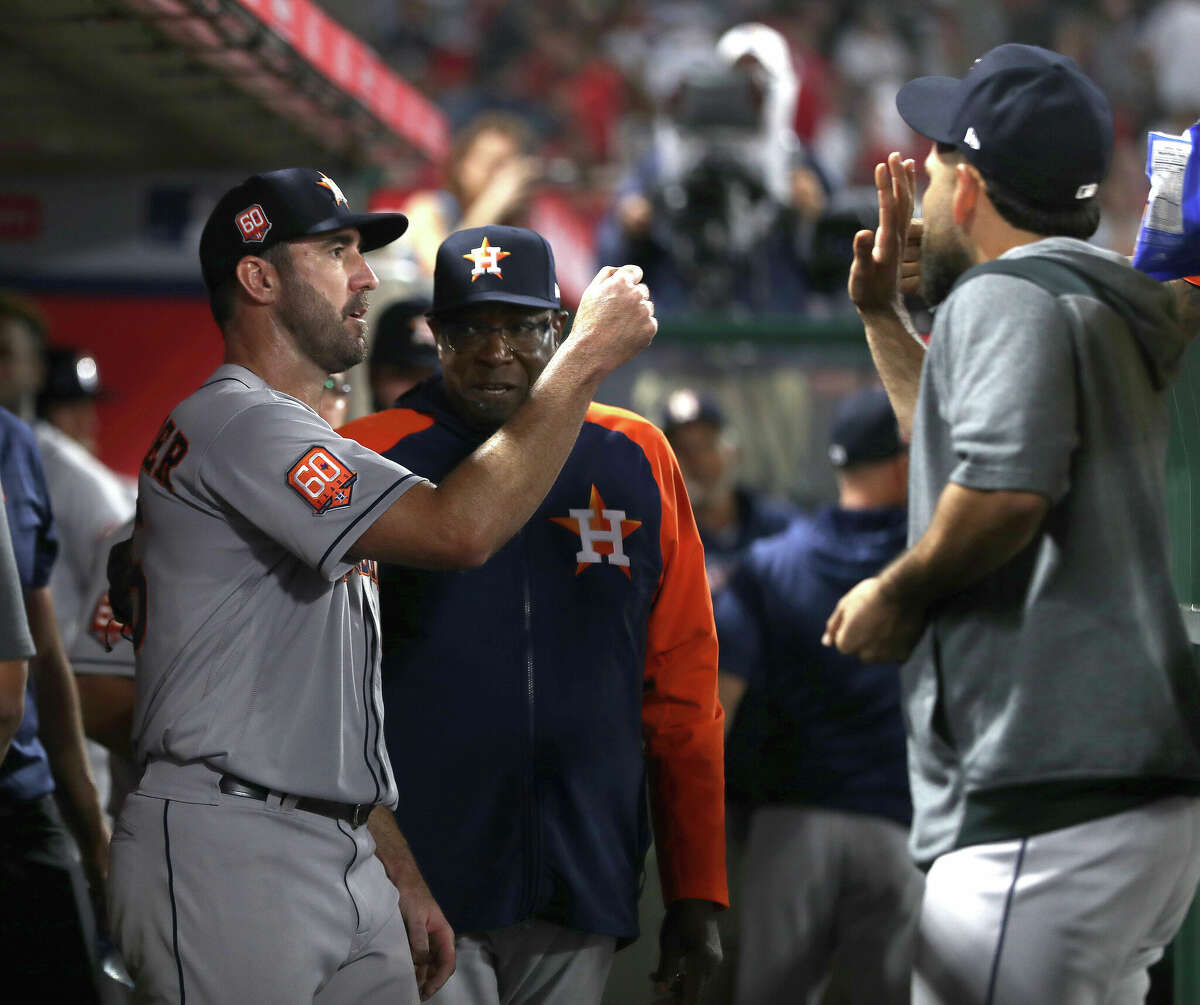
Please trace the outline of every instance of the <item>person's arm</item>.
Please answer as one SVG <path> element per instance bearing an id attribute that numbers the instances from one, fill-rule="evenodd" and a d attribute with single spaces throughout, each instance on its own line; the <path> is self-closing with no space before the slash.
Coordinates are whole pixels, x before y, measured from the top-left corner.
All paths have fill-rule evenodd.
<path id="1" fill-rule="evenodd" d="M 433 568 L 467 568 L 481 565 L 525 524 L 550 489 L 576 439 L 592 397 L 603 378 L 650 343 L 658 326 L 639 267 L 603 268 L 586 291 L 570 335 L 550 361 L 518 412 L 438 485 L 417 484 L 395 501 L 347 551 L 347 560 L 369 558 L 413 566 Z"/>
<path id="2" fill-rule="evenodd" d="M 724 713 L 724 734 L 727 738 L 738 709 L 748 687 L 761 682 L 759 675 L 763 650 L 763 615 L 754 555 L 750 553 L 738 562 L 726 586 L 714 599 L 714 617 L 718 640 L 721 665 L 718 677 L 718 694 Z"/>
<path id="3" fill-rule="evenodd" d="M 133 678 L 109 674 L 76 674 L 75 681 L 80 702 L 85 735 L 103 746 L 111 752 L 129 761 L 133 761 L 132 729 L 135 688 Z M 118 644 L 129 645 L 118 638 Z"/>
<path id="4" fill-rule="evenodd" d="M 4 760 L 24 716 L 28 666 L 26 661 L 35 651 L 26 613 L 23 592 L 15 559 L 5 505 L 0 501 L 0 764 Z M 0 486 L 0 499 L 4 491 Z"/>
<path id="5" fill-rule="evenodd" d="M 460 230 L 500 223 L 512 223 L 512 217 L 530 198 L 532 191 L 542 172 L 542 164 L 539 158 L 531 156 L 517 156 L 507 160 L 494 171 L 486 185 L 469 206 L 464 207 L 462 217 L 456 227 Z"/>
<path id="6" fill-rule="evenodd" d="M 376 854 L 399 895 L 399 906 L 406 927 L 418 985 L 422 1001 L 426 1000 L 445 984 L 455 969 L 455 951 L 454 934 L 427 886 L 390 809 L 378 805 L 368 817 L 368 827 L 376 843 Z"/>
<path id="7" fill-rule="evenodd" d="M 862 319 L 870 352 L 894 410 L 903 436 L 909 438 L 926 348 L 914 328 L 903 302 L 903 294 L 916 292 L 920 281 L 919 248 L 923 228 L 921 222 L 912 220 L 915 163 L 911 160 L 902 160 L 898 153 L 890 154 L 887 162 L 876 165 L 875 173 L 880 219 L 878 229 L 858 231 L 853 240 L 853 257 L 847 290 Z"/>
<path id="8" fill-rule="evenodd" d="M 927 610 L 934 602 L 968 587 L 1014 558 L 1033 541 L 1051 505 L 1047 498 L 1037 493 L 1020 491 L 980 491 L 949 482 L 939 498 L 931 524 L 914 547 L 897 558 L 877 576 L 859 583 L 841 599 L 828 621 L 823 641 L 866 662 L 900 661 L 907 658 L 924 628 Z"/>
<path id="9" fill-rule="evenodd" d="M 648 453 L 663 501 L 659 536 L 664 568 L 648 626 L 642 715 L 654 829 L 666 915 L 659 932 L 660 958 L 653 976 L 658 992 L 672 994 L 687 1005 L 698 1002 L 703 985 L 723 958 L 715 915 L 729 904 L 725 867 L 724 803 L 724 717 L 717 695 L 717 639 L 699 535 L 677 463 L 664 442 Z"/>
<path id="10" fill-rule="evenodd" d="M 737 674 L 723 670 L 718 672 L 718 697 L 724 713 L 724 734 L 727 738 L 738 708 L 747 688 L 747 683 L 745 679 Z"/>
<path id="11" fill-rule="evenodd" d="M 27 616 L 37 652 L 29 664 L 36 686 L 40 738 L 46 750 L 64 818 L 79 845 L 86 874 L 95 891 L 102 894 L 107 874 L 109 834 L 85 750 L 79 701 L 74 679 L 59 636 L 49 586 L 25 590 Z"/>
<path id="12" fill-rule="evenodd" d="M 419 264 L 427 276 L 432 276 L 435 267 L 437 250 L 449 231 L 437 193 L 430 191 L 421 191 L 411 196 L 400 208 L 410 222 L 400 244 L 411 248 Z"/>
<path id="13" fill-rule="evenodd" d="M 24 660 L 0 661 L 0 764 L 4 759 L 24 717 L 27 664 Z"/>

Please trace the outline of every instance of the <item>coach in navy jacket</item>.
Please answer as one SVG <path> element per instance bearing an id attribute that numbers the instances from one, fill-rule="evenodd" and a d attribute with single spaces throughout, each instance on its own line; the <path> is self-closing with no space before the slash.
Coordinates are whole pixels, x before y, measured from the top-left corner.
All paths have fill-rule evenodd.
<path id="1" fill-rule="evenodd" d="M 663 929 L 670 959 L 701 951 L 710 912 L 726 905 L 723 820 L 722 715 L 716 697 L 716 641 L 702 549 L 678 466 L 659 429 L 627 410 L 593 404 L 566 465 L 532 520 L 480 569 L 452 573 L 381 567 L 385 733 L 400 787 L 398 820 L 430 887 L 458 936 L 458 971 L 436 1001 L 484 1001 L 474 982 L 498 984 L 503 1001 L 514 986 L 549 979 L 539 958 L 552 956 L 527 925 L 549 925 L 556 946 L 603 958 L 588 974 L 554 974 L 564 1001 L 582 1004 L 600 998 L 614 944 L 637 937 L 637 895 L 649 833 L 646 794 L 648 780 L 668 917 Z M 444 373 L 413 388 L 390 409 L 341 428 L 341 432 L 438 482 L 520 406 L 563 335 L 550 248 L 539 235 L 519 228 L 488 227 L 451 234 L 439 252 L 432 317 Z"/>

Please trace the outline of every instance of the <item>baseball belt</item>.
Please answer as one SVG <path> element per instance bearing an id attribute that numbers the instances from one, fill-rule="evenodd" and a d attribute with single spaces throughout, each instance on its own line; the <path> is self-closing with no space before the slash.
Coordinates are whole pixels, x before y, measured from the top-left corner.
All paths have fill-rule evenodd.
<path id="1" fill-rule="evenodd" d="M 275 792 L 282 800 L 295 798 L 295 808 L 346 822 L 356 829 L 364 824 L 375 804 L 352 804 L 310 797 L 291 797 L 284 793 Z M 221 792 L 230 795 L 264 801 L 272 794 L 272 790 L 229 774 L 225 774 L 220 778 L 219 787 Z"/>

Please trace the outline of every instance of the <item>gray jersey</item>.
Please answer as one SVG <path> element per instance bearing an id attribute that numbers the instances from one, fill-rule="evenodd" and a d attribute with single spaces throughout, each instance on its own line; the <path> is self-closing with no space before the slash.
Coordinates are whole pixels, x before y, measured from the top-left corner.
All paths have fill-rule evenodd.
<path id="1" fill-rule="evenodd" d="M 924 535 L 948 481 L 979 491 L 1003 490 L 1038 493 L 1052 504 L 1038 534 L 1016 557 L 936 605 L 924 635 L 903 670 L 914 813 L 912 850 L 922 862 L 954 849 L 967 825 L 968 802 L 977 794 L 1050 782 L 1073 783 L 1155 779 L 1200 780 L 1200 680 L 1187 643 L 1168 570 L 1165 469 L 1168 424 L 1165 395 L 1188 340 L 1173 318 L 1170 294 L 1117 255 L 1069 238 L 1048 238 L 1012 249 L 1001 260 L 1046 257 L 1084 273 L 1106 297 L 1055 296 L 1020 278 L 986 274 L 967 279 L 939 307 L 921 381 L 913 428 L 909 505 L 910 542 Z"/>
<path id="2" fill-rule="evenodd" d="M 285 793 L 349 802 L 395 804 L 396 790 L 383 739 L 377 578 L 373 562 L 346 562 L 344 553 L 397 498 L 420 480 L 406 469 L 337 434 L 303 402 L 275 390 L 242 366 L 225 365 L 171 413 L 143 462 L 133 554 L 144 578 L 136 620 L 137 700 L 133 731 L 138 757 L 205 762 L 210 767 Z M 151 795 L 179 796 L 175 791 L 153 792 L 152 773 L 141 785 Z"/>

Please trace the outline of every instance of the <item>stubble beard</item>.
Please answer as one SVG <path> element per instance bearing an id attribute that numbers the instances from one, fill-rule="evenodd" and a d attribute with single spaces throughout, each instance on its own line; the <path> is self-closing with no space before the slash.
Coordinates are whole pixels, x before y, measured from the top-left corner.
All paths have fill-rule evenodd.
<path id="1" fill-rule="evenodd" d="M 365 295 L 352 296 L 341 312 L 337 311 L 311 284 L 293 275 L 285 278 L 287 294 L 279 306 L 279 319 L 292 335 L 301 351 L 326 373 L 337 373 L 347 370 L 363 361 L 367 354 L 366 340 L 348 332 L 345 322 L 350 313 L 366 306 Z"/>
<path id="2" fill-rule="evenodd" d="M 926 230 L 922 240 L 920 261 L 922 297 L 929 306 L 935 306 L 944 301 L 961 275 L 975 264 L 966 248 L 953 233 Z"/>

